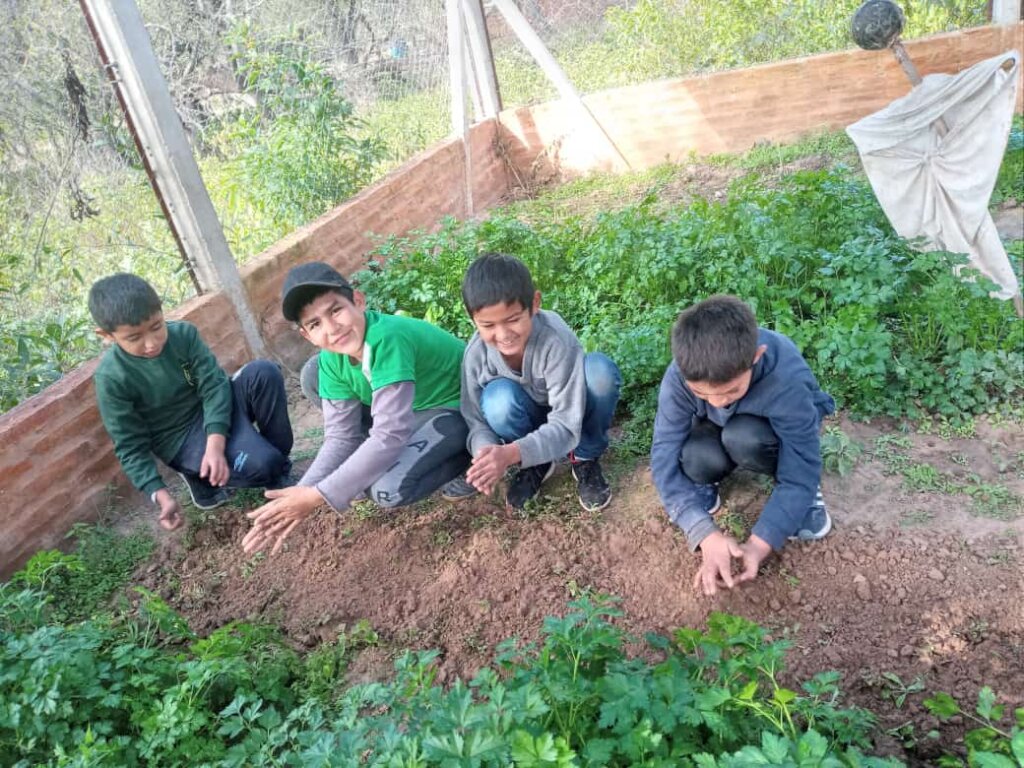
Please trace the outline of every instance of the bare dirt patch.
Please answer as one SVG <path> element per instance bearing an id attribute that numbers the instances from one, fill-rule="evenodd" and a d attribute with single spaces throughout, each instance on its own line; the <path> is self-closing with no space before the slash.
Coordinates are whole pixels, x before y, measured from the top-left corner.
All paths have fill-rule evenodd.
<path id="1" fill-rule="evenodd" d="M 790 683 L 831 668 L 841 671 L 847 697 L 880 713 L 879 737 L 885 749 L 900 755 L 911 725 L 919 742 L 910 761 L 924 765 L 948 744 L 921 738 L 934 725 L 916 692 L 897 708 L 888 672 L 909 684 L 919 679 L 927 692 L 946 691 L 971 702 L 986 683 L 1008 705 L 1024 705 L 1024 568 L 1024 524 L 1016 507 L 981 517 L 968 495 L 911 489 L 889 454 L 865 455 L 846 478 L 827 476 L 823 487 L 835 520 L 835 532 L 823 542 L 792 546 L 768 565 L 757 582 L 712 600 L 698 596 L 690 587 L 697 562 L 662 511 L 645 464 L 621 463 L 612 467 L 615 501 L 602 515 L 580 513 L 570 478 L 564 470 L 547 484 L 540 508 L 527 518 L 512 515 L 486 498 L 455 505 L 433 501 L 390 515 L 368 505 L 343 514 L 321 513 L 292 535 L 286 550 L 273 557 L 246 558 L 239 545 L 247 526 L 241 509 L 219 510 L 184 535 L 164 538 L 156 559 L 139 570 L 141 582 L 164 595 L 201 633 L 238 618 L 277 623 L 295 643 L 311 648 L 366 619 L 380 635 L 383 647 L 370 649 L 354 662 L 354 680 L 387 675 L 392 654 L 405 647 L 441 649 L 440 679 L 469 675 L 491 660 L 495 644 L 508 637 L 536 638 L 543 616 L 564 613 L 566 601 L 586 589 L 620 596 L 626 615 L 624 626 L 637 635 L 703 625 L 710 611 L 727 611 L 752 619 L 792 642 L 788 672 Z M 880 437 L 898 435 L 905 466 L 928 464 L 943 474 L 970 473 L 1020 496 L 1024 491 L 1024 429 L 982 424 L 973 438 L 897 432 L 892 425 L 842 423 L 843 428 L 873 452 Z M 742 476 L 725 488 L 724 526 L 748 527 L 762 508 L 769 489 L 758 478 Z M 317 443 L 315 429 L 299 445 Z"/>

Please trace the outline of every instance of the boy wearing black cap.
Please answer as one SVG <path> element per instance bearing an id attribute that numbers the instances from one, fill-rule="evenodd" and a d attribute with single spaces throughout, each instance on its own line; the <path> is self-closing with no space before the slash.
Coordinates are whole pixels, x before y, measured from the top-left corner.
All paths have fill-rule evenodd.
<path id="1" fill-rule="evenodd" d="M 294 267 L 286 277 L 282 291 L 282 314 L 297 325 L 301 335 L 320 349 L 318 391 L 324 418 L 324 442 L 313 462 L 296 487 L 266 492 L 271 501 L 248 515 L 256 523 L 242 542 L 246 552 L 256 551 L 272 543 L 275 553 L 287 535 L 324 502 L 340 512 L 365 492 L 381 507 L 392 508 L 409 504 L 423 498 L 464 471 L 471 460 L 466 450 L 467 428 L 459 412 L 460 376 L 464 342 L 430 323 L 413 318 L 390 315 L 367 309 L 365 296 L 328 264 L 313 262 Z"/>

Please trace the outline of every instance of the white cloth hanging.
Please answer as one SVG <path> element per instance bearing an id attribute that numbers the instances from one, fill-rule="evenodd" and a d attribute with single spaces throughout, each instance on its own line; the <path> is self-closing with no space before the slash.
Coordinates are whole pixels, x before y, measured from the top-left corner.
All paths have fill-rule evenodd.
<path id="1" fill-rule="evenodd" d="M 980 62 L 956 75 L 930 74 L 907 95 L 845 129 L 856 145 L 873 190 L 896 231 L 907 239 L 924 238 L 924 249 L 968 254 L 971 265 L 1001 287 L 991 295 L 1008 300 L 1019 292 L 1018 281 L 988 210 L 988 206 L 1008 140 L 1016 97 L 1020 54 L 1015 50 Z M 941 138 L 934 124 L 941 117 L 949 131 Z"/>

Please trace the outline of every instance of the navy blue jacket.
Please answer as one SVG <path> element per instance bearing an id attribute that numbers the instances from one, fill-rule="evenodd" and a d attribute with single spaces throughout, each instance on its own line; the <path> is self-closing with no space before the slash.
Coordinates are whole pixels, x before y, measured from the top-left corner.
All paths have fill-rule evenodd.
<path id="1" fill-rule="evenodd" d="M 812 372 L 795 344 L 786 336 L 761 328 L 758 343 L 768 348 L 754 366 L 749 391 L 737 402 L 734 414 L 751 414 L 767 419 L 780 444 L 775 488 L 752 531 L 777 550 L 783 547 L 788 536 L 796 532 L 813 500 L 820 481 L 821 465 L 819 434 L 821 419 L 835 410 L 835 401 L 821 390 Z M 674 361 L 669 366 L 661 382 L 651 455 L 653 479 L 668 515 L 686 534 L 691 550 L 695 550 L 706 536 L 718 530 L 710 514 L 705 511 L 695 484 L 683 473 L 680 462 L 682 449 L 689 437 L 694 417 L 707 418 L 707 403 L 694 395 L 686 384 Z"/>

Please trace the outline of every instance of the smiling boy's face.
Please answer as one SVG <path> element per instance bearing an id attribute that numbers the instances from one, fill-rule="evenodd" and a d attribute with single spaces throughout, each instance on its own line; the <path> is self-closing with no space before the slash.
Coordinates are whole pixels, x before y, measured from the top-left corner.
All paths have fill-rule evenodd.
<path id="1" fill-rule="evenodd" d="M 168 336 L 167 328 L 162 311 L 158 311 L 142 322 L 136 325 L 120 325 L 110 332 L 97 328 L 96 333 L 102 338 L 109 342 L 117 344 L 124 352 L 132 356 L 150 359 L 158 357 L 166 344 Z"/>
<path id="2" fill-rule="evenodd" d="M 340 354 L 347 355 L 357 360 L 361 360 L 366 329 L 365 298 L 361 292 L 355 291 L 351 300 L 339 292 L 330 291 L 321 295 L 302 308 L 298 317 L 301 335 L 319 348 Z"/>
<path id="3" fill-rule="evenodd" d="M 472 317 L 473 323 L 485 344 L 494 348 L 510 363 L 521 364 L 526 345 L 531 332 L 533 315 L 540 309 L 541 293 L 536 291 L 531 307 L 523 307 L 519 301 L 500 303 L 481 308 Z"/>

